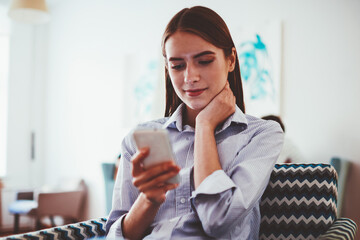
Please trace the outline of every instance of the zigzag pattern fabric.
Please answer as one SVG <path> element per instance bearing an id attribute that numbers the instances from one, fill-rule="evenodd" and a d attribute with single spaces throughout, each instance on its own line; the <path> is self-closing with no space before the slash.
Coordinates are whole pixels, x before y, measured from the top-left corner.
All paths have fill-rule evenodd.
<path id="1" fill-rule="evenodd" d="M 101 219 L 91 220 L 74 224 L 71 224 L 59 227 L 56 227 L 39 231 L 19 235 L 15 235 L 5 238 L 7 240 L 67 240 L 79 240 L 93 238 L 101 238 L 105 236 L 105 228 L 106 218 L 99 218 Z"/>
<path id="2" fill-rule="evenodd" d="M 272 173 L 269 184 L 263 195 L 260 207 L 261 215 L 260 240 L 281 239 L 294 239 L 308 240 L 317 239 L 321 234 L 326 232 L 335 221 L 337 212 L 336 208 L 337 194 L 337 175 L 336 171 L 331 165 L 323 164 L 276 164 Z"/>
<path id="3" fill-rule="evenodd" d="M 357 229 L 356 223 L 352 220 L 347 218 L 340 218 L 336 220 L 336 221 L 328 230 L 327 232 L 319 237 L 318 240 L 345 240 L 354 239 Z"/>
<path id="4" fill-rule="evenodd" d="M 335 169 L 329 165 L 323 164 L 307 164 L 295 165 L 281 164 L 275 166 L 268 186 L 262 198 L 260 208 L 262 217 L 260 231 L 260 240 L 270 239 L 274 240 L 311 239 L 317 239 L 321 233 L 320 239 L 334 240 L 336 239 L 353 240 L 357 231 L 357 227 L 354 221 L 346 218 L 340 218 L 333 222 L 336 216 L 337 182 L 337 175 Z M 19 235 L 15 235 L 2 238 L 0 240 L 51 240 L 68 240 L 99 239 L 105 239 L 105 228 L 106 218 L 100 218 L 82 222 Z"/>

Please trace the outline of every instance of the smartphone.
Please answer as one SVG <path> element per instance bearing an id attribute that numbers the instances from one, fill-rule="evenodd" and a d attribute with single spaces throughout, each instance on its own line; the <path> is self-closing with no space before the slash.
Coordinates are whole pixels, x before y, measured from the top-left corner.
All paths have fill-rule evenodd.
<path id="1" fill-rule="evenodd" d="M 168 135 L 167 130 L 163 129 L 138 129 L 133 132 L 133 138 L 136 145 L 138 149 L 148 147 L 150 151 L 149 150 L 149 155 L 145 158 L 143 162 L 145 169 L 157 164 L 167 161 L 173 161 L 176 165 L 176 160 L 172 150 Z M 178 173 L 177 175 L 167 181 L 169 183 L 180 183 L 180 177 Z"/>

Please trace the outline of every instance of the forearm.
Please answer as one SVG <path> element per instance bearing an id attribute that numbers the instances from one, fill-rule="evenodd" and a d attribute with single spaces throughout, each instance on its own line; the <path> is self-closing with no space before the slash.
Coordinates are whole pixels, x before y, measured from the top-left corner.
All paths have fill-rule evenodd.
<path id="1" fill-rule="evenodd" d="M 225 159 L 224 164 L 229 160 L 231 165 L 224 165 L 225 171 L 216 171 L 210 176 L 205 179 L 192 194 L 191 200 L 193 209 L 198 215 L 205 232 L 210 236 L 217 237 L 217 234 L 228 231 L 233 225 L 242 221 L 257 206 L 268 183 L 273 168 L 282 146 L 283 134 L 280 127 L 271 121 L 264 122 L 258 129 L 252 129 L 251 138 L 241 134 L 236 136 L 233 140 L 227 142 L 223 141 L 217 145 L 221 157 Z"/>
<path id="2" fill-rule="evenodd" d="M 228 231 L 235 225 L 240 224 L 246 215 L 247 210 L 243 206 L 243 199 L 239 190 L 229 178 L 225 176 L 226 174 L 222 171 L 216 171 L 209 177 L 204 180 L 204 181 L 193 194 L 192 198 L 192 206 L 197 213 L 206 234 L 217 239 L 224 235 Z M 214 193 L 220 191 L 222 193 Z"/>
<path id="3" fill-rule="evenodd" d="M 141 193 L 131 208 L 129 212 L 125 217 L 122 224 L 123 236 L 127 239 L 142 239 L 147 228 L 152 224 L 155 217 L 159 209 L 160 204 L 155 204 L 146 199 L 146 195 L 142 194 Z"/>
<path id="4" fill-rule="evenodd" d="M 195 190 L 199 186 L 204 179 L 215 171 L 222 169 L 219 159 L 214 133 L 214 129 L 206 125 L 202 124 L 197 124 L 195 131 L 194 156 L 194 180 Z"/>

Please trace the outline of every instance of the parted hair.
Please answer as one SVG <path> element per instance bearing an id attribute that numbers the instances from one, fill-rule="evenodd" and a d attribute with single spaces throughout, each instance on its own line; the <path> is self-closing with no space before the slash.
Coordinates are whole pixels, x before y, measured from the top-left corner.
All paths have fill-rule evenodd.
<path id="1" fill-rule="evenodd" d="M 226 58 L 232 53 L 232 48 L 235 48 L 229 29 L 223 19 L 214 11 L 208 8 L 201 6 L 196 6 L 191 8 L 184 8 L 173 17 L 167 25 L 162 38 L 162 53 L 166 60 L 166 55 L 165 46 L 166 42 L 175 32 L 180 31 L 192 33 L 197 35 L 217 47 L 223 49 Z M 228 73 L 228 80 L 232 91 L 236 99 L 237 106 L 245 113 L 245 109 L 243 97 L 243 91 L 238 57 L 236 53 L 235 69 L 231 72 Z M 176 94 L 171 82 L 167 67 L 165 65 L 165 78 L 166 98 L 165 117 L 172 115 L 177 108 L 183 101 Z"/>

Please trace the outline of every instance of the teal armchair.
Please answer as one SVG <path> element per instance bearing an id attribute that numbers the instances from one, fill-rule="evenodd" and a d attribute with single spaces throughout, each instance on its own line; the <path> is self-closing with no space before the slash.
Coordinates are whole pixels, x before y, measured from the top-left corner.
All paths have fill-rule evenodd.
<path id="1" fill-rule="evenodd" d="M 105 188 L 105 192 L 106 210 L 107 214 L 109 214 L 111 210 L 112 206 L 112 197 L 115 180 L 114 181 L 115 167 L 115 163 L 102 163 L 102 168 L 104 180 Z"/>

